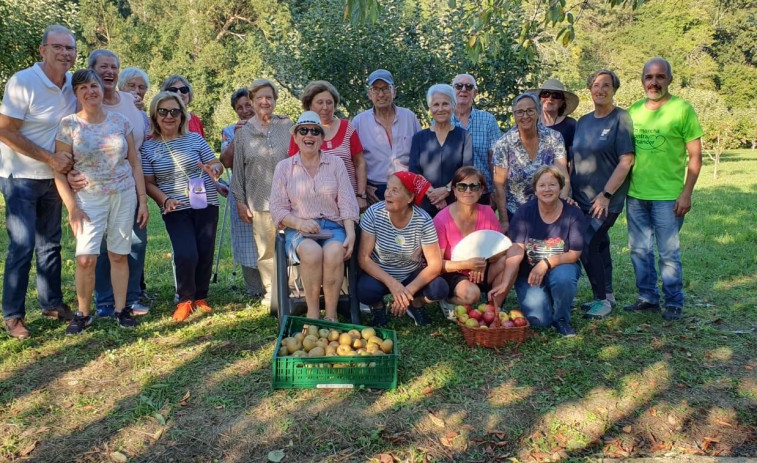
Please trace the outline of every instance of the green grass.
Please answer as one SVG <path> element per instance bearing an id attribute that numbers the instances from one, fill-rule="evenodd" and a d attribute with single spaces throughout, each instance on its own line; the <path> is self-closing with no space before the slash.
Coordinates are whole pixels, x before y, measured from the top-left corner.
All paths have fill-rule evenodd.
<path id="1" fill-rule="evenodd" d="M 133 332 L 118 329 L 112 320 L 99 320 L 82 336 L 66 338 L 62 324 L 40 318 L 33 284 L 27 293 L 28 319 L 34 337 L 23 342 L 0 336 L 0 461 L 25 457 L 44 462 L 107 461 L 117 451 L 134 461 L 267 461 L 269 451 L 283 450 L 286 461 L 377 461 L 388 453 L 402 461 L 504 461 L 509 458 L 592 460 L 602 458 L 691 454 L 757 456 L 757 363 L 755 359 L 757 315 L 757 152 L 733 151 L 723 157 L 718 181 L 711 179 L 711 163 L 705 164 L 681 235 L 687 303 L 682 322 L 666 323 L 657 315 L 627 314 L 618 309 L 610 319 L 586 322 L 574 311 L 575 339 L 563 339 L 546 330 L 519 347 L 494 350 L 465 347 L 461 334 L 434 309 L 431 328 L 415 328 L 405 321 L 395 322 L 400 347 L 399 384 L 397 390 L 271 390 L 271 363 L 278 321 L 243 295 L 241 270 L 233 276 L 227 229 L 217 284 L 211 285 L 212 314 L 197 314 L 181 325 L 171 321 L 173 291 L 168 240 L 156 209 L 152 209 L 146 270 L 149 291 L 156 296 L 152 311 Z M 627 247 L 626 221 L 623 215 L 612 230 L 615 293 L 621 305 L 633 302 L 636 290 Z M 64 291 L 68 302 L 73 303 L 73 240 L 69 228 L 64 229 Z M 583 278 L 578 291 L 582 302 L 590 298 L 591 290 Z M 1 234 L 0 249 L 7 248 L 7 235 Z"/>

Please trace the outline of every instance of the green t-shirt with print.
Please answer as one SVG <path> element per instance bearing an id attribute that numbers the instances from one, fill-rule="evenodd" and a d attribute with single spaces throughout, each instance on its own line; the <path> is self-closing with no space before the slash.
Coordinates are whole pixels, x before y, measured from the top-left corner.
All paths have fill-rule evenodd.
<path id="1" fill-rule="evenodd" d="M 656 110 L 650 110 L 645 107 L 645 100 L 639 100 L 627 110 L 633 121 L 635 144 L 635 162 L 632 170 L 628 196 L 644 200 L 676 200 L 682 191 L 685 179 L 687 159 L 686 144 L 702 136 L 703 132 L 695 112 L 691 105 L 684 100 L 672 95 L 663 106 Z"/>

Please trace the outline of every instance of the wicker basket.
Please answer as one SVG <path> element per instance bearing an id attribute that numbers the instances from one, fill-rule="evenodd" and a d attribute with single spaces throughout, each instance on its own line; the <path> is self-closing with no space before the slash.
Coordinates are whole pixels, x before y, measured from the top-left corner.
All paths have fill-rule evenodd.
<path id="1" fill-rule="evenodd" d="M 501 347 L 508 342 L 512 342 L 519 344 L 526 340 L 529 332 L 530 324 L 520 327 L 510 327 L 512 328 L 501 327 L 484 329 L 468 327 L 462 323 L 458 322 L 460 328 L 467 345 L 470 347 L 477 345 L 489 348 L 496 348 Z"/>

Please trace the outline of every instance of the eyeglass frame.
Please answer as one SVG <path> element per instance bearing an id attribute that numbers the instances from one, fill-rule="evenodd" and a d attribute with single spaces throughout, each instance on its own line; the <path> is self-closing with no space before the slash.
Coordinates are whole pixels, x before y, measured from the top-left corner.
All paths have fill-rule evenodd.
<path id="1" fill-rule="evenodd" d="M 309 133 L 314 136 L 323 136 L 324 134 L 324 130 L 319 127 L 315 127 L 309 128 L 301 126 L 295 129 L 295 133 L 297 133 L 302 136 L 305 136 Z"/>
<path id="2" fill-rule="evenodd" d="M 156 111 L 157 115 L 164 118 L 169 116 L 169 113 L 171 117 L 176 118 L 182 115 L 184 111 L 180 108 L 157 108 Z"/>
<path id="3" fill-rule="evenodd" d="M 181 87 L 172 87 L 174 86 L 166 88 L 166 91 L 174 93 L 178 93 L 185 94 L 183 95 L 189 94 L 190 90 L 189 87 L 185 86 Z"/>
<path id="4" fill-rule="evenodd" d="M 527 115 L 532 117 L 536 115 L 538 113 L 537 112 L 536 108 L 527 108 L 529 109 L 521 110 L 517 110 L 513 112 L 514 116 L 517 118 L 521 118 Z"/>
<path id="5" fill-rule="evenodd" d="M 472 91 L 476 89 L 476 85 L 475 84 L 467 83 L 459 83 L 459 82 L 452 85 L 456 90 L 461 91 L 462 91 L 464 87 L 466 91 Z"/>
<path id="6" fill-rule="evenodd" d="M 539 93 L 539 97 L 540 99 L 544 98 L 548 98 L 551 97 L 552 99 L 561 100 L 565 100 L 565 96 L 564 92 L 557 90 L 543 90 Z"/>
<path id="7" fill-rule="evenodd" d="M 391 94 L 394 90 L 395 89 L 394 85 L 387 85 L 386 87 L 376 88 L 372 86 L 367 87 L 367 92 L 374 95 L 378 96 L 384 94 Z"/>
<path id="8" fill-rule="evenodd" d="M 54 44 L 46 43 L 42 45 L 45 46 L 50 46 L 56 52 L 60 52 L 64 51 L 69 52 L 75 52 L 77 48 L 75 44 L 74 46 L 59 44 Z"/>
<path id="9" fill-rule="evenodd" d="M 475 193 L 481 191 L 483 186 L 481 182 L 468 184 L 461 182 L 459 182 L 454 185 L 455 190 L 460 193 L 464 192 L 468 190 Z"/>

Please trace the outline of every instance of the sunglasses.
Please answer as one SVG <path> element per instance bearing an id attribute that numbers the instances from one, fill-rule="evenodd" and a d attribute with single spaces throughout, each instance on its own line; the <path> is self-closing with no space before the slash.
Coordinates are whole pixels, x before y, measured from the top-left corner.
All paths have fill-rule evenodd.
<path id="1" fill-rule="evenodd" d="M 184 86 L 185 87 L 168 87 L 165 91 L 176 93 L 188 94 L 189 92 L 190 91 L 188 87 Z"/>
<path id="2" fill-rule="evenodd" d="M 464 192 L 469 189 L 470 189 L 471 192 L 476 192 L 480 191 L 482 186 L 481 183 L 472 183 L 468 184 L 464 183 L 456 183 L 455 188 L 458 192 Z"/>
<path id="3" fill-rule="evenodd" d="M 469 91 L 473 91 L 471 90 L 475 89 L 475 85 L 467 83 L 463 84 L 462 83 L 458 83 L 453 85 L 456 90 L 462 90 L 463 88 Z"/>
<path id="4" fill-rule="evenodd" d="M 300 135 L 304 136 L 308 134 L 309 133 L 314 136 L 319 136 L 324 134 L 323 130 L 317 127 L 313 128 L 300 127 L 296 130 Z"/>
<path id="5" fill-rule="evenodd" d="M 164 117 L 168 116 L 170 113 L 170 116 L 175 118 L 181 115 L 183 113 L 182 112 L 181 108 L 174 108 L 170 109 L 164 108 L 159 108 L 158 107 L 157 112 L 159 116 Z"/>
<path id="6" fill-rule="evenodd" d="M 547 98 L 551 97 L 553 99 L 560 100 L 564 99 L 564 94 L 560 91 L 542 91 L 539 95 L 540 98 Z"/>

